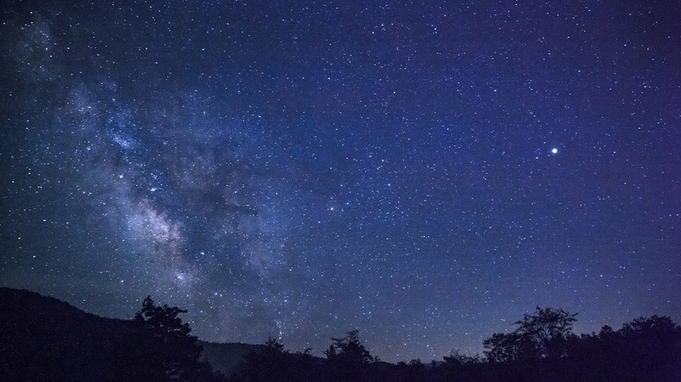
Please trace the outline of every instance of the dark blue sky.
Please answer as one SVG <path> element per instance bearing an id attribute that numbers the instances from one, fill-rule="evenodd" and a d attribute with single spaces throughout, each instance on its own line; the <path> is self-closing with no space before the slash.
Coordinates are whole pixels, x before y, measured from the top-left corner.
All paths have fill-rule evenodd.
<path id="1" fill-rule="evenodd" d="M 550 306 L 578 313 L 577 332 L 591 332 L 606 324 L 616 327 L 639 316 L 668 315 L 681 322 L 681 116 L 681 5 L 674 1 L 565 1 L 386 2 L 140 2 L 114 1 L 74 6 L 69 2 L 13 1 L 2 9 L 1 40 L 0 241 L 0 284 L 50 294 L 100 316 L 131 317 L 148 293 L 159 302 L 184 307 L 195 334 L 204 340 L 261 343 L 270 335 L 280 335 L 289 350 L 311 347 L 318 354 L 344 332 L 357 328 L 368 349 L 386 361 L 439 359 L 455 348 L 470 353 L 481 351 L 483 339 L 506 329 L 537 306 Z"/>

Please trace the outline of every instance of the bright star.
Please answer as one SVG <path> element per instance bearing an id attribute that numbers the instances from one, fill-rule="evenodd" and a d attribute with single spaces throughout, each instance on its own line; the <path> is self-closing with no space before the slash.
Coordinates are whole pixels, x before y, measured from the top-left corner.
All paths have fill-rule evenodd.
<path id="1" fill-rule="evenodd" d="M 558 149 L 557 148 L 553 148 L 551 151 L 552 154 L 556 154 L 558 153 Z"/>

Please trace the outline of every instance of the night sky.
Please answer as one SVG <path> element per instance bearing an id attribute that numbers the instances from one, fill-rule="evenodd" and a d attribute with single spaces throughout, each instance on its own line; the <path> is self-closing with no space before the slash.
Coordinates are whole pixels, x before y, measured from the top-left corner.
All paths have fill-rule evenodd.
<path id="1" fill-rule="evenodd" d="M 63 299 L 90 313 L 129 319 L 149 294 L 159 303 L 182 307 L 195 335 L 208 341 L 263 343 L 269 335 L 280 336 L 287 349 L 320 352 L 349 330 L 359 329 L 362 342 L 384 361 L 440 359 L 455 348 L 469 354 L 482 351 L 482 339 L 513 328 L 512 323 L 541 305 L 579 313 L 575 332 L 591 332 L 606 324 L 617 328 L 639 316 L 664 315 L 681 322 L 681 3 L 675 1 L 452 1 L 448 2 L 298 1 L 112 1 L 11 1 L 0 10 L 0 285 L 28 289 Z"/>

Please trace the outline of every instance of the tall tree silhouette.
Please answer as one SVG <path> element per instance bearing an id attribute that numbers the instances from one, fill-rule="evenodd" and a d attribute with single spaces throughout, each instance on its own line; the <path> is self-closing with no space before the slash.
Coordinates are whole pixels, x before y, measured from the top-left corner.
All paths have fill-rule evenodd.
<path id="1" fill-rule="evenodd" d="M 117 352 L 120 376 L 126 380 L 165 381 L 200 381 L 217 379 L 209 365 L 200 360 L 202 347 L 196 344 L 196 337 L 190 335 L 191 329 L 187 323 L 183 323 L 178 315 L 187 311 L 176 307 L 162 306 L 156 306 L 150 296 L 144 299 L 141 310 L 136 313 L 134 318 L 131 322 L 131 335 L 124 341 L 119 343 Z"/>
<path id="2" fill-rule="evenodd" d="M 513 324 L 519 326 L 512 332 L 507 334 L 501 333 L 496 333 L 491 337 L 483 341 L 483 345 L 486 350 L 485 354 L 490 361 L 497 362 L 538 359 L 557 359 L 567 355 L 567 340 L 572 334 L 572 326 L 576 319 L 576 314 L 571 314 L 561 309 L 546 308 L 541 310 L 538 306 L 533 314 L 525 314 L 523 319 Z"/>

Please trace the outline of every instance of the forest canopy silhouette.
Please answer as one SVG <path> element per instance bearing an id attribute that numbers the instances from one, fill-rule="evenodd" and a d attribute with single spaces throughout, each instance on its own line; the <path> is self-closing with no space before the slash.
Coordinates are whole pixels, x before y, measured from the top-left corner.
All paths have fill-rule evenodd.
<path id="1" fill-rule="evenodd" d="M 181 317 L 184 309 L 156 304 L 150 296 L 143 300 L 142 306 L 132 319 L 126 320 L 103 318 L 83 312 L 64 302 L 28 291 L 0 288 L 0 375 L 4 381 L 69 381 L 80 380 L 117 381 L 228 381 L 239 382 L 272 381 L 581 381 L 681 381 L 681 327 L 665 316 L 639 317 L 617 329 L 605 325 L 598 333 L 576 334 L 572 330 L 578 314 L 559 309 L 538 307 L 515 323 L 508 333 L 494 333 L 483 341 L 484 355 L 467 355 L 455 350 L 441 359 L 427 364 L 418 359 L 394 364 L 383 362 L 362 344 L 359 330 L 348 331 L 343 337 L 331 338 L 328 349 L 323 350 L 324 358 L 313 356 L 311 349 L 295 352 L 288 351 L 280 339 L 269 337 L 263 345 L 245 345 L 239 352 L 215 351 L 217 344 L 204 343 L 212 351 L 206 351 Z M 232 361 L 236 359 L 231 368 L 223 366 Z"/>

